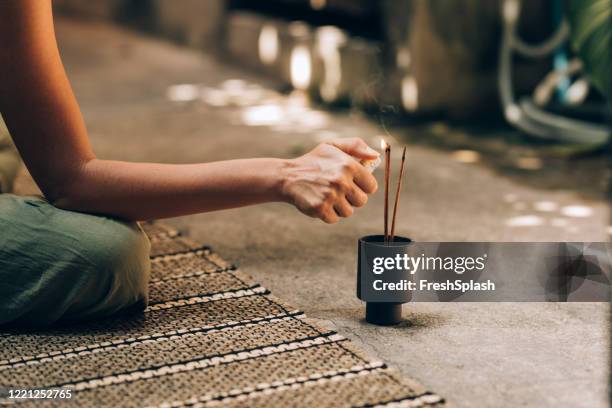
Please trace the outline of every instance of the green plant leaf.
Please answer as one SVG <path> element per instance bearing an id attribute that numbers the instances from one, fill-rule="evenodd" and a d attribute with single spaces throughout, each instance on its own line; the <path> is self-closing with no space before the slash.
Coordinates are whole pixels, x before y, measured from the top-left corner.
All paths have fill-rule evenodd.
<path id="1" fill-rule="evenodd" d="M 592 83 L 612 103 L 612 0 L 566 0 L 567 16 L 570 26 L 572 47 L 584 63 L 586 72 Z"/>

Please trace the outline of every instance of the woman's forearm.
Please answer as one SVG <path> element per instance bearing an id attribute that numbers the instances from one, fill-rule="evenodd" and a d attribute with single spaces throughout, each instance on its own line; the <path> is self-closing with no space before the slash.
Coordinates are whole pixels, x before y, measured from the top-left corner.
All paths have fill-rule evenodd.
<path id="1" fill-rule="evenodd" d="M 131 220 L 141 220 L 170 217 L 237 207 L 266 202 L 283 200 L 282 187 L 284 169 L 289 166 L 288 161 L 281 159 L 262 158 L 224 161 L 201 164 L 176 164 L 135 163 L 94 159 L 86 163 L 58 192 L 57 197 L 47 197 L 58 207 L 70 210 L 91 213 L 104 214 Z"/>
<path id="2" fill-rule="evenodd" d="M 4 118 L 28 170 L 49 201 L 61 208 L 88 213 L 105 214 L 131 220 L 162 218 L 229 208 L 272 201 L 286 201 L 307 215 L 332 223 L 351 215 L 355 208 L 365 205 L 368 195 L 376 191 L 376 180 L 358 160 L 375 160 L 379 155 L 358 138 L 340 139 L 321 144 L 305 155 L 291 160 L 273 159 L 254 159 L 181 165 L 117 162 L 97 159 L 90 145 L 85 124 L 64 69 L 56 42 L 50 1 L 22 0 L 18 1 L 0 1 L 0 112 Z"/>

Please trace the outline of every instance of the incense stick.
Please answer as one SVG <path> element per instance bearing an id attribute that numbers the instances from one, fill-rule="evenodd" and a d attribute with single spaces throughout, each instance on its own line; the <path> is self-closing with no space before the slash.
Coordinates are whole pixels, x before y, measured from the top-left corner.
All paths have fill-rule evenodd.
<path id="1" fill-rule="evenodd" d="M 404 146 L 402 154 L 400 169 L 395 197 L 392 218 L 390 238 L 388 239 L 392 242 L 394 241 L 395 233 L 395 228 L 397 211 L 399 204 L 400 195 L 404 170 L 406 151 L 406 146 Z"/>
<path id="2" fill-rule="evenodd" d="M 385 185 L 384 208 L 384 244 L 388 244 L 388 205 L 389 207 L 388 198 L 389 187 L 390 171 L 390 153 L 391 147 L 389 143 L 385 143 L 385 175 L 384 173 L 385 181 L 384 179 Z"/>

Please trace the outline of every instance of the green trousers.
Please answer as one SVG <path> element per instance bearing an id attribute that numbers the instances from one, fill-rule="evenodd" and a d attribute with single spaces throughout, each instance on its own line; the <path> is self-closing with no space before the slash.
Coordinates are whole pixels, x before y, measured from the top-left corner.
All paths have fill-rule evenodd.
<path id="1" fill-rule="evenodd" d="M 0 327 L 19 327 L 38 328 L 60 323 L 95 319 L 111 315 L 120 311 L 145 308 L 147 300 L 147 290 L 149 275 L 149 241 L 136 223 L 126 223 L 111 218 L 67 211 L 55 207 L 40 197 L 22 197 L 7 193 L 16 173 L 15 162 L 18 158 L 4 134 L 5 141 L 0 143 L 0 186 L 5 193 L 0 192 Z"/>

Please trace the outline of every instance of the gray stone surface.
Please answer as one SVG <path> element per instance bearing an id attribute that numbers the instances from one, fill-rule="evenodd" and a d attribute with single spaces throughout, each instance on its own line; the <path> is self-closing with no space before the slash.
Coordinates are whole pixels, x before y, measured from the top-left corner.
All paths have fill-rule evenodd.
<path id="1" fill-rule="evenodd" d="M 351 218 L 333 227 L 303 216 L 287 205 L 276 204 L 184 217 L 169 221 L 199 240 L 211 244 L 222 256 L 236 262 L 275 294 L 346 335 L 376 355 L 447 398 L 450 403 L 459 407 L 573 406 L 607 407 L 609 310 L 606 304 L 410 304 L 404 306 L 405 324 L 392 328 L 373 327 L 361 321 L 365 310 L 355 296 L 355 264 L 356 238 L 382 230 L 382 194 L 377 194 Z M 382 128 L 357 114 L 344 112 L 332 113 L 292 108 L 286 97 L 271 99 L 266 126 L 253 126 L 253 106 L 214 107 L 200 100 L 176 103 L 166 98 L 169 86 L 185 83 L 217 87 L 226 79 L 237 78 L 265 86 L 273 86 L 235 67 L 220 65 L 208 56 L 110 26 L 61 20 L 57 26 L 61 50 L 89 129 L 94 148 L 100 157 L 138 161 L 195 162 L 254 156 L 293 156 L 310 148 L 320 139 L 331 136 L 362 136 L 377 146 Z M 403 201 L 399 217 L 398 233 L 420 240 L 505 240 L 517 241 L 580 240 L 607 240 L 609 207 L 604 201 L 586 200 L 569 191 L 544 191 L 517 184 L 482 166 L 457 162 L 447 153 L 420 146 L 409 146 Z M 535 209 L 542 200 L 559 206 L 580 205 L 592 211 L 587 218 L 564 217 L 559 210 L 544 213 Z M 516 226 L 526 216 L 542 225 Z"/>
<path id="2" fill-rule="evenodd" d="M 226 4 L 226 0 L 182 0 L 180 4 L 172 0 L 153 0 L 152 5 L 155 23 L 161 34 L 173 39 L 178 40 L 194 47 L 215 50 L 221 34 Z"/>
<path id="3" fill-rule="evenodd" d="M 57 11 L 68 14 L 78 15 L 87 19 L 93 19 L 108 20 L 116 18 L 122 6 L 125 2 L 122 0 L 101 0 L 93 1 L 71 0 L 55 0 L 53 3 L 54 10 Z"/>

